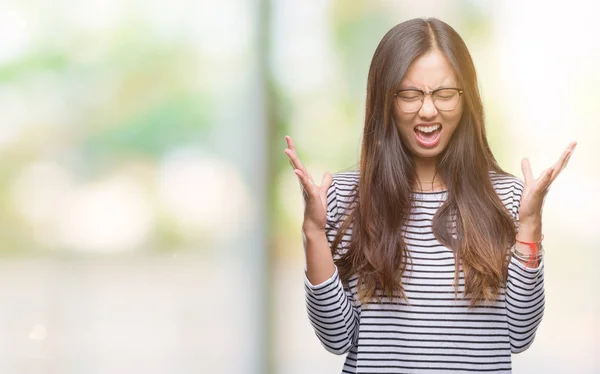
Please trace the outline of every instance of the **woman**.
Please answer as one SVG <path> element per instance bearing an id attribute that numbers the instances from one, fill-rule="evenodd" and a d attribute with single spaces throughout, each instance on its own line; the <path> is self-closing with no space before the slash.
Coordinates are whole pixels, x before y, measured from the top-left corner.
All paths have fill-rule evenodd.
<path id="1" fill-rule="evenodd" d="M 500 169 L 491 152 L 486 137 L 482 104 L 473 63 L 464 41 L 450 26 L 436 19 L 413 19 L 397 25 L 386 34 L 376 50 L 369 70 L 365 122 L 359 171 L 325 175 L 321 186 L 317 185 L 299 160 L 290 136 L 285 151 L 303 188 L 305 203 L 303 234 L 306 257 L 305 281 L 308 316 L 316 334 L 326 349 L 336 354 L 347 354 L 343 373 L 511 372 L 511 353 L 520 353 L 531 345 L 544 311 L 544 293 L 542 233 L 542 204 L 549 187 L 566 165 L 577 143 L 571 143 L 557 162 L 534 179 L 527 158 L 522 163 L 524 182 Z"/>

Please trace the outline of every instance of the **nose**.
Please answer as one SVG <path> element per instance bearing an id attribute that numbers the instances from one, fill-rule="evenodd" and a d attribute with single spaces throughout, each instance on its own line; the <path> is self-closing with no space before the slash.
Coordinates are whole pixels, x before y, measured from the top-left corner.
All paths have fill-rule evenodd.
<path id="1" fill-rule="evenodd" d="M 423 103 L 421 109 L 419 110 L 419 114 L 421 117 L 428 118 L 435 117 L 438 113 L 437 109 L 434 104 L 432 95 L 425 95 L 423 99 Z"/>

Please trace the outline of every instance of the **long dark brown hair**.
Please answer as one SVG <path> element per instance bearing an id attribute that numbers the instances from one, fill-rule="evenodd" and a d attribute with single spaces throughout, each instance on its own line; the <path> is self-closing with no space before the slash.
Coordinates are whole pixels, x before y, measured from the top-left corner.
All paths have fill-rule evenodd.
<path id="1" fill-rule="evenodd" d="M 464 91 L 462 117 L 447 147 L 438 158 L 437 171 L 447 185 L 448 197 L 433 218 L 433 233 L 440 243 L 453 250 L 456 266 L 454 283 L 457 296 L 460 264 L 464 272 L 465 282 L 465 297 L 470 299 L 472 307 L 482 302 L 495 300 L 506 281 L 509 260 L 508 249 L 515 243 L 516 224 L 494 189 L 490 177 L 490 171 L 510 176 L 500 168 L 491 151 L 486 138 L 483 109 L 474 65 L 464 41 L 452 27 L 436 18 L 408 20 L 394 27 L 382 39 L 373 56 L 368 76 L 365 121 L 360 161 L 358 193 L 354 197 L 350 213 L 335 237 L 332 247 L 336 264 L 343 282 L 347 283 L 354 274 L 358 276 L 358 297 L 363 302 L 380 296 L 376 289 L 391 297 L 399 296 L 407 300 L 401 278 L 410 260 L 405 241 L 398 231 L 409 219 L 411 208 L 411 194 L 417 178 L 412 156 L 402 142 L 393 116 L 394 94 L 399 90 L 401 81 L 413 61 L 434 49 L 439 50 L 447 59 L 453 68 L 459 85 Z M 343 234 L 352 225 L 351 239 L 345 251 L 336 251 L 342 241 Z"/>

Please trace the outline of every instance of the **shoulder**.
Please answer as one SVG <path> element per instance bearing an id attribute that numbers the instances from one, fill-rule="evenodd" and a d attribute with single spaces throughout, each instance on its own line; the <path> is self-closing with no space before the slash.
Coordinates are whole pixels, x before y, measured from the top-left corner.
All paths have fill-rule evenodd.
<path id="1" fill-rule="evenodd" d="M 333 181 L 328 193 L 328 201 L 334 196 L 337 205 L 342 209 L 340 213 L 346 213 L 348 209 L 352 204 L 358 190 L 358 186 L 360 177 L 359 171 L 354 170 L 352 171 L 345 171 L 333 174 Z"/>
<path id="2" fill-rule="evenodd" d="M 490 171 L 490 179 L 494 188 L 500 199 L 506 207 L 512 214 L 515 219 L 518 219 L 518 210 L 521 198 L 524 188 L 524 184 L 521 179 L 511 174 L 492 171 Z"/>
<path id="3" fill-rule="evenodd" d="M 360 175 L 358 170 L 351 171 L 346 171 L 333 174 L 333 183 L 335 183 L 338 189 L 341 188 L 346 189 L 350 189 L 354 188 L 358 186 L 359 179 Z"/>
<path id="4" fill-rule="evenodd" d="M 358 189 L 358 187 L 360 176 L 359 171 L 346 171 L 333 174 L 332 188 L 335 188 L 336 194 L 342 198 L 348 198 L 353 196 Z"/>
<path id="5" fill-rule="evenodd" d="M 521 194 L 524 188 L 524 184 L 522 180 L 511 174 L 507 173 L 503 173 L 492 171 L 489 172 L 491 182 L 494 188 L 502 198 L 502 195 L 512 194 L 516 193 Z"/>

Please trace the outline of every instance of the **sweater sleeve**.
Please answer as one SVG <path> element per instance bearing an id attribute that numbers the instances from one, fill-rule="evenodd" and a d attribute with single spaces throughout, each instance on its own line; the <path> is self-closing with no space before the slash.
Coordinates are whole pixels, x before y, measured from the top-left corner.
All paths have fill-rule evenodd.
<path id="1" fill-rule="evenodd" d="M 352 346 L 356 341 L 358 329 L 359 312 L 357 307 L 354 303 L 352 295 L 349 289 L 344 287 L 339 276 L 337 266 L 331 277 L 320 284 L 312 285 L 304 272 L 304 278 L 306 297 L 306 304 L 309 320 L 318 338 L 326 350 L 335 354 L 343 354 L 349 351 Z M 331 246 L 340 224 L 339 219 L 337 200 L 337 187 L 335 178 L 328 192 L 327 199 L 327 214 L 326 233 L 329 244 Z"/>
<path id="2" fill-rule="evenodd" d="M 537 329 L 542 320 L 545 304 L 544 281 L 544 265 L 542 259 L 536 268 L 527 267 L 512 256 L 508 268 L 508 275 L 506 293 L 506 305 L 509 329 L 509 336 L 512 353 L 519 353 L 525 351 L 533 343 Z M 517 179 L 513 189 L 514 194 L 511 211 L 518 228 L 520 201 L 523 189 L 523 183 Z"/>

